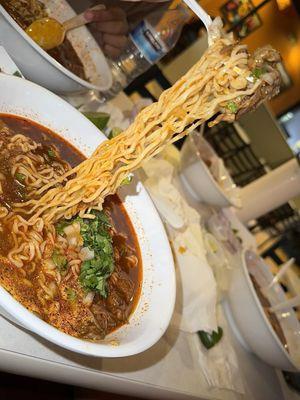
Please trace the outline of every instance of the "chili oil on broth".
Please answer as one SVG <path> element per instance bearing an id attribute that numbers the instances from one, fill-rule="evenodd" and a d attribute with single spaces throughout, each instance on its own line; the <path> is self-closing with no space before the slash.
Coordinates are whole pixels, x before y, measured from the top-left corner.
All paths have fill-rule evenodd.
<path id="1" fill-rule="evenodd" d="M 74 262 L 78 257 L 78 251 L 72 251 L 72 246 L 66 246 L 65 240 L 56 234 L 57 241 L 64 249 L 68 262 L 67 270 L 60 274 L 60 283 L 55 276 L 55 269 L 49 276 L 44 270 L 44 261 L 35 262 L 26 262 L 23 267 L 18 267 L 6 258 L 13 245 L 13 234 L 5 222 L 6 218 L 0 218 L 0 284 L 12 295 L 27 308 L 47 322 L 64 332 L 76 337 L 88 340 L 99 340 L 128 321 L 137 304 L 141 292 L 142 272 L 141 256 L 138 242 L 133 226 L 121 201 L 116 194 L 106 198 L 103 209 L 110 222 L 110 232 L 113 248 L 114 270 L 107 282 L 107 298 L 102 297 L 99 293 L 86 295 L 79 282 L 80 262 Z M 33 152 L 33 159 L 43 160 L 43 167 L 50 169 L 52 160 L 49 156 L 54 150 L 59 156 L 52 165 L 53 170 L 64 170 L 77 165 L 85 158 L 78 150 L 59 136 L 38 124 L 27 119 L 10 115 L 0 114 L 0 166 L 2 190 L 0 197 L 0 207 L 4 205 L 10 207 L 10 214 L 13 209 L 13 203 L 21 203 L 28 200 L 28 194 L 25 185 L 21 184 L 12 172 L 11 161 L 24 156 L 19 149 L 8 152 L 3 144 L 9 135 L 15 136 L 20 134 L 40 145 Z M 56 284 L 55 294 L 49 300 L 49 295 L 44 291 L 52 287 Z M 3 183 L 7 181 L 10 173 L 9 184 Z M 90 301 L 85 301 L 88 296 Z"/>

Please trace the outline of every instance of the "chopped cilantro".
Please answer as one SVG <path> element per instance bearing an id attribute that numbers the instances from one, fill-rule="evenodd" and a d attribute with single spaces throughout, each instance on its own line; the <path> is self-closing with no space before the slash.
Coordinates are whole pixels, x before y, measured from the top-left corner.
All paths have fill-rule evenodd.
<path id="1" fill-rule="evenodd" d="M 16 173 L 15 176 L 15 177 L 19 182 L 24 183 L 26 176 L 24 174 L 20 173 Z"/>
<path id="2" fill-rule="evenodd" d="M 238 105 L 233 101 L 229 101 L 226 106 L 228 110 L 232 113 L 236 113 L 238 110 Z"/>
<path id="3" fill-rule="evenodd" d="M 67 297 L 70 302 L 74 302 L 76 300 L 77 296 L 77 295 L 74 289 L 70 288 L 67 288 L 66 291 Z"/>
<path id="4" fill-rule="evenodd" d="M 56 155 L 53 149 L 52 150 L 51 148 L 47 150 L 47 152 L 50 158 L 56 158 Z"/>
<path id="5" fill-rule="evenodd" d="M 102 112 L 95 112 L 85 111 L 87 112 L 82 112 L 85 117 L 87 117 L 99 130 L 103 130 L 107 125 L 108 122 L 110 118 L 110 115 L 106 113 Z"/>
<path id="6" fill-rule="evenodd" d="M 266 69 L 265 68 L 261 68 L 257 67 L 252 71 L 252 76 L 256 79 L 260 79 L 263 74 L 266 73 Z"/>
<path id="7" fill-rule="evenodd" d="M 67 258 L 56 250 L 54 250 L 52 254 L 52 260 L 57 268 L 62 272 L 66 270 L 67 264 Z"/>
<path id="8" fill-rule="evenodd" d="M 208 350 L 216 345 L 221 339 L 223 335 L 223 329 L 220 327 L 218 327 L 218 330 L 211 333 L 209 333 L 205 331 L 202 330 L 197 332 L 200 339 L 202 343 L 205 347 Z"/>
<path id="9" fill-rule="evenodd" d="M 130 174 L 124 179 L 123 180 L 121 184 L 121 186 L 130 184 L 133 178 L 133 176 L 134 175 Z"/>
<path id="10" fill-rule="evenodd" d="M 56 230 L 59 234 L 64 235 L 64 228 L 69 225 L 79 221 L 80 225 L 80 231 L 83 241 L 83 246 L 88 248 L 94 251 L 94 258 L 90 260 L 87 260 L 82 263 L 79 279 L 82 287 L 87 291 L 97 291 L 102 297 L 107 297 L 107 280 L 114 270 L 114 260 L 112 240 L 109 230 L 111 226 L 109 219 L 103 211 L 91 211 L 95 215 L 95 219 L 83 219 L 78 217 L 68 220 L 61 220 L 56 225 Z"/>
<path id="11" fill-rule="evenodd" d="M 92 220 L 77 218 L 80 223 L 80 230 L 84 243 L 84 247 L 88 247 L 89 249 L 94 251 L 94 258 L 91 260 L 87 260 L 83 262 L 79 278 L 81 284 L 84 289 L 88 291 L 98 291 L 101 296 L 106 297 L 107 295 L 107 278 L 110 276 L 114 269 L 114 258 L 113 253 L 112 238 L 109 232 L 110 223 L 104 212 L 100 211 L 94 211 L 95 218 Z"/>
<path id="12" fill-rule="evenodd" d="M 17 70 L 13 73 L 13 76 L 16 76 L 22 78 L 22 77 L 21 73 Z"/>

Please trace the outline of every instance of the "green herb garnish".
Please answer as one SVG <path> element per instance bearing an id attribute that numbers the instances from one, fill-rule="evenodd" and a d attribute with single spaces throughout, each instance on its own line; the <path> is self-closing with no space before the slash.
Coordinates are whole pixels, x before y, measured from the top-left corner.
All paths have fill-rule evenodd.
<path id="1" fill-rule="evenodd" d="M 236 113 L 238 110 L 238 105 L 233 101 L 229 101 L 226 106 L 228 110 L 232 113 Z"/>
<path id="2" fill-rule="evenodd" d="M 56 231 L 59 235 L 63 236 L 64 234 L 64 228 L 73 223 L 73 220 L 67 220 L 63 219 L 61 220 L 55 225 Z"/>
<path id="3" fill-rule="evenodd" d="M 50 158 L 56 158 L 56 155 L 53 149 L 48 149 L 47 152 Z"/>
<path id="4" fill-rule="evenodd" d="M 130 174 L 124 179 L 123 180 L 121 183 L 121 186 L 130 184 L 133 178 L 133 176 L 134 175 Z"/>
<path id="5" fill-rule="evenodd" d="M 16 76 L 22 78 L 22 77 L 21 73 L 17 70 L 13 73 L 13 76 Z"/>
<path id="6" fill-rule="evenodd" d="M 206 349 L 210 349 L 216 345 L 221 339 L 223 335 L 223 329 L 220 327 L 218 327 L 218 331 L 213 331 L 211 334 L 205 331 L 199 331 L 197 332 L 200 339 L 202 343 Z"/>
<path id="7" fill-rule="evenodd" d="M 114 138 L 120 134 L 120 132 L 121 134 L 123 130 L 121 128 L 115 127 L 114 128 L 113 127 L 109 133 L 108 138 L 109 139 L 110 139 Z"/>
<path id="8" fill-rule="evenodd" d="M 256 69 L 255 67 L 251 74 L 255 79 L 260 79 L 263 74 L 267 72 L 265 68 L 261 67 L 263 68 L 256 67 Z"/>
<path id="9" fill-rule="evenodd" d="M 52 254 L 52 260 L 57 268 L 62 272 L 66 270 L 67 264 L 67 258 L 56 250 L 54 250 Z"/>
<path id="10" fill-rule="evenodd" d="M 106 113 L 102 112 L 90 112 L 86 111 L 88 112 L 83 112 L 83 115 L 91 121 L 99 130 L 103 130 L 107 125 L 108 122 L 110 118 L 110 115 Z"/>
<path id="11" fill-rule="evenodd" d="M 114 270 L 114 259 L 112 242 L 112 238 L 110 234 L 110 229 L 111 225 L 109 219 L 103 211 L 91 211 L 95 215 L 95 219 L 83 219 L 78 217 L 68 220 L 60 220 L 55 226 L 57 232 L 63 236 L 65 227 L 76 222 L 80 222 L 80 231 L 83 241 L 83 246 L 88 248 L 94 251 L 94 258 L 91 260 L 87 260 L 82 263 L 79 279 L 82 287 L 87 291 L 97 291 L 102 297 L 107 297 L 107 280 Z"/>
<path id="12" fill-rule="evenodd" d="M 26 176 L 24 174 L 20 173 L 16 173 L 15 176 L 15 177 L 20 183 L 24 183 Z"/>
<path id="13" fill-rule="evenodd" d="M 114 269 L 114 258 L 113 253 L 112 238 L 109 232 L 110 226 L 111 226 L 107 216 L 101 211 L 94 211 L 95 219 L 91 220 L 78 218 L 76 220 L 80 222 L 80 230 L 84 243 L 84 247 L 88 247 L 89 249 L 94 251 L 94 258 L 91 260 L 84 261 L 82 265 L 79 277 L 80 282 L 83 288 L 88 291 L 98 291 L 101 296 L 107 297 L 107 280 L 113 271 Z"/>
<path id="14" fill-rule="evenodd" d="M 74 302 L 76 300 L 77 296 L 77 295 L 74 289 L 70 288 L 67 288 L 66 291 L 67 297 L 70 302 Z"/>

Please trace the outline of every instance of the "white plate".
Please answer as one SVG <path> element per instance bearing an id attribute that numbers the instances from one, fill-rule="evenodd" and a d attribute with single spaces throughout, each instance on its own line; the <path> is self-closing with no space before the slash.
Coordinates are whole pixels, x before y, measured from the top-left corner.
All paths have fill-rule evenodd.
<path id="1" fill-rule="evenodd" d="M 79 353 L 104 357 L 120 357 L 136 354 L 145 350 L 158 341 L 165 331 L 170 321 L 174 306 L 175 298 L 175 273 L 172 255 L 167 237 L 161 221 L 153 204 L 142 184 L 138 182 L 136 186 L 132 185 L 122 191 L 121 196 L 135 229 L 141 250 L 143 269 L 143 283 L 141 296 L 137 307 L 130 319 L 129 324 L 123 326 L 111 334 L 102 343 L 93 343 L 74 338 L 61 332 L 38 318 L 27 310 L 0 286 L 0 306 L 11 316 L 21 324 L 35 333 L 60 346 Z M 105 140 L 105 136 L 91 123 L 75 109 L 67 103 L 52 93 L 32 83 L 16 77 L 0 74 L 0 113 L 8 113 L 26 117 L 39 123 L 60 135 L 79 149 L 87 156 L 91 154 L 98 144 Z M 113 345 L 112 341 L 116 341 L 119 345 Z"/>
<path id="2" fill-rule="evenodd" d="M 43 86 L 57 93 L 64 94 L 70 94 L 87 90 L 93 90 L 104 91 L 109 89 L 112 83 L 112 75 L 106 59 L 94 38 L 85 26 L 75 29 L 67 35 L 69 39 L 80 58 L 84 66 L 87 77 L 90 78 L 90 82 L 83 80 L 65 68 L 34 42 L 12 18 L 0 4 L 0 44 L 3 45 L 26 78 Z M 48 7 L 50 16 L 62 21 L 77 15 L 65 0 L 44 0 L 43 2 Z"/>

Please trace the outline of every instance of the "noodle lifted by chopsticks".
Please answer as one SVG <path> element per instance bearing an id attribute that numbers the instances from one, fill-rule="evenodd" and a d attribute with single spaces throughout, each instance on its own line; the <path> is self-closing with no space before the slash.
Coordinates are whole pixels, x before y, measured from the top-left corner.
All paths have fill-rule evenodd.
<path id="1" fill-rule="evenodd" d="M 218 39 L 208 49 L 199 62 L 169 89 L 160 96 L 159 100 L 141 111 L 131 126 L 117 137 L 100 145 L 91 157 L 56 181 L 41 188 L 36 194 L 40 198 L 31 200 L 21 205 L 20 211 L 31 215 L 29 222 L 33 225 L 41 216 L 45 223 L 55 222 L 63 217 L 70 218 L 78 213 L 82 216 L 92 208 L 100 209 L 106 196 L 115 192 L 129 173 L 140 167 L 142 163 L 160 152 L 164 147 L 188 134 L 201 124 L 210 119 L 217 113 L 221 113 L 212 124 L 225 120 L 233 121 L 241 114 L 278 92 L 280 79 L 279 74 L 273 65 L 280 60 L 278 53 L 269 47 L 259 50 L 251 59 L 245 45 L 234 44 L 231 34 Z M 75 178 L 69 178 L 75 174 Z"/>
<path id="2" fill-rule="evenodd" d="M 68 219 L 77 214 L 82 217 L 93 218 L 89 212 L 93 209 L 101 209 L 105 197 L 116 192 L 118 188 L 131 172 L 140 167 L 143 162 L 156 155 L 168 145 L 190 133 L 198 126 L 218 114 L 209 125 L 213 125 L 221 121 L 234 121 L 241 115 L 255 108 L 263 101 L 278 93 L 280 85 L 280 75 L 276 67 L 281 56 L 269 46 L 256 51 L 252 57 L 248 54 L 247 47 L 236 43 L 231 35 L 220 34 L 196 64 L 180 79 L 160 96 L 159 100 L 141 111 L 129 128 L 112 140 L 103 142 L 96 150 L 91 157 L 63 175 L 38 189 L 28 202 L 14 204 L 14 216 L 10 218 L 15 244 L 10 254 L 10 260 L 21 264 L 40 255 L 39 243 L 33 239 L 35 233 L 52 241 L 55 230 L 53 224 L 62 218 Z"/>

